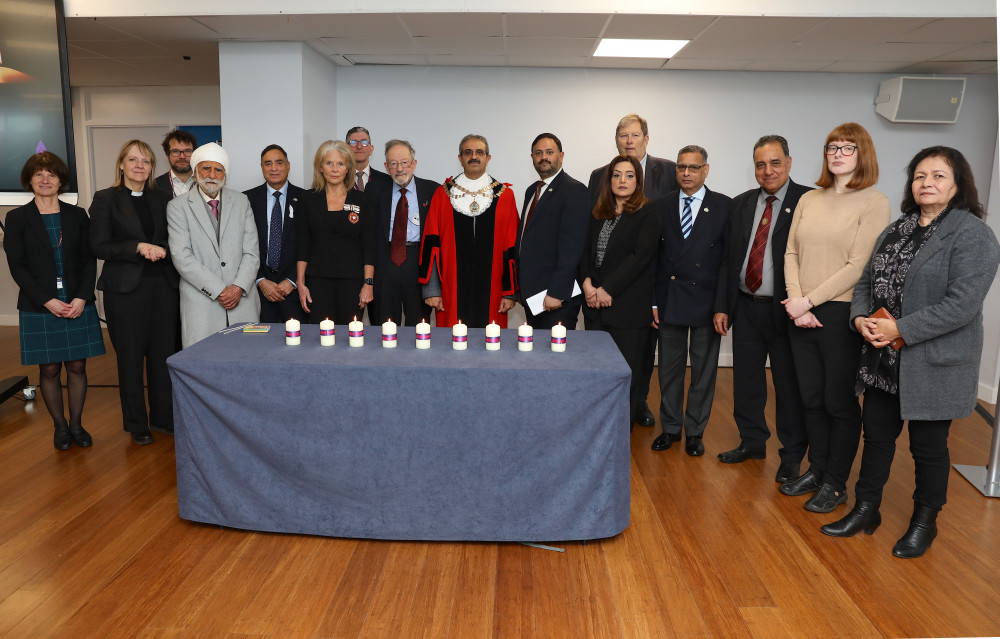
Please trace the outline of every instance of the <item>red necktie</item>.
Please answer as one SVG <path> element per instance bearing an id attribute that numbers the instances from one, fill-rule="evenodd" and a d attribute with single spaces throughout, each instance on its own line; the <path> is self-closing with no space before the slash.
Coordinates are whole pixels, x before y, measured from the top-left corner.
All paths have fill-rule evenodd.
<path id="1" fill-rule="evenodd" d="M 395 211 L 390 243 L 390 258 L 395 265 L 400 266 L 406 261 L 406 236 L 408 212 L 408 205 L 405 188 L 400 188 L 400 196 Z"/>
<path id="2" fill-rule="evenodd" d="M 214 216 L 217 221 L 219 216 L 218 213 L 219 200 L 210 200 L 209 203 Z"/>
<path id="3" fill-rule="evenodd" d="M 763 265 L 769 229 L 773 214 L 772 203 L 777 199 L 774 195 L 766 197 L 766 206 L 756 231 L 750 251 L 747 263 L 745 283 L 750 293 L 755 293 L 760 287 L 762 283 Z"/>
<path id="4" fill-rule="evenodd" d="M 363 171 L 357 171 L 357 178 L 354 186 L 356 190 L 364 192 L 365 188 L 364 179 L 364 175 Z"/>
<path id="5" fill-rule="evenodd" d="M 534 195 L 524 219 L 524 223 L 522 229 L 527 226 L 529 220 L 537 205 L 540 195 L 540 193 L 544 185 L 544 181 L 540 180 L 536 182 Z"/>

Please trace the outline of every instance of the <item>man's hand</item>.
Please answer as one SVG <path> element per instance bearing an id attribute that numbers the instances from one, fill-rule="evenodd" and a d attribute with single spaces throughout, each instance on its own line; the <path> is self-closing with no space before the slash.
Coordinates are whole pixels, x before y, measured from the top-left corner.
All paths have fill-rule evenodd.
<path id="1" fill-rule="evenodd" d="M 549 295 L 545 295 L 543 302 L 543 309 L 546 311 L 551 311 L 556 310 L 562 307 L 562 301 Z"/>
<path id="2" fill-rule="evenodd" d="M 429 306 L 435 310 L 439 312 L 444 312 L 443 300 L 441 296 L 435 296 L 431 297 L 425 298 L 424 302 Z"/>
<path id="3" fill-rule="evenodd" d="M 499 308 L 499 313 L 506 313 L 514 307 L 515 303 L 515 299 L 505 298 L 501 298 Z"/>
<path id="4" fill-rule="evenodd" d="M 723 336 L 727 335 L 729 325 L 728 322 L 728 315 L 725 313 L 715 313 L 713 317 L 713 325 L 715 330 L 719 335 Z"/>
<path id="5" fill-rule="evenodd" d="M 281 293 L 279 285 L 265 278 L 260 280 L 257 285 L 261 292 L 269 302 L 280 302 L 284 300 L 286 295 Z"/>
<path id="6" fill-rule="evenodd" d="M 291 294 L 295 289 L 294 284 L 288 279 L 284 279 L 277 283 L 278 292 L 284 297 L 286 297 Z"/>
<path id="7" fill-rule="evenodd" d="M 659 321 L 658 308 L 652 308 L 653 320 L 651 324 L 651 328 L 658 329 L 659 327 Z"/>
<path id="8" fill-rule="evenodd" d="M 242 288 L 234 284 L 228 286 L 218 295 L 217 300 L 224 309 L 230 310 L 236 307 L 240 300 L 244 292 Z"/>

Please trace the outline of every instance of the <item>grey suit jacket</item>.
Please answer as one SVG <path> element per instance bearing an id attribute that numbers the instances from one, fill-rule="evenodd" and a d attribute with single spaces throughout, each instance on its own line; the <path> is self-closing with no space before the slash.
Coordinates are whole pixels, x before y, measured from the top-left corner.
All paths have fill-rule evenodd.
<path id="1" fill-rule="evenodd" d="M 983 341 L 983 303 L 1000 263 L 1000 245 L 991 229 L 967 210 L 951 210 L 914 258 L 903 282 L 901 317 L 897 318 L 897 326 L 906 344 L 900 352 L 899 389 L 901 416 L 904 420 L 946 420 L 967 417 L 975 408 Z M 851 327 L 854 318 L 872 314 L 871 258 L 854 290 L 851 309 Z M 878 237 L 873 255 L 879 250 L 893 223 Z"/>
<path id="2" fill-rule="evenodd" d="M 167 208 L 168 242 L 174 265 L 181 277 L 179 288 L 183 348 L 188 346 L 234 323 L 259 321 L 260 298 L 253 290 L 259 263 L 258 235 L 248 197 L 237 191 L 225 187 L 221 194 L 220 227 L 218 240 L 206 206 L 199 189 L 195 189 L 170 201 Z M 231 283 L 243 289 L 244 293 L 237 306 L 227 312 L 215 299 Z"/>

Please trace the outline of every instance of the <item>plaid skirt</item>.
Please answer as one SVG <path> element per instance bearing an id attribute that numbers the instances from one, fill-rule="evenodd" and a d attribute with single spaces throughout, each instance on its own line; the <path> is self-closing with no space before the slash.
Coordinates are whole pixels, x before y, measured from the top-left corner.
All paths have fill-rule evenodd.
<path id="1" fill-rule="evenodd" d="M 105 349 L 99 318 L 94 303 L 87 303 L 80 317 L 73 319 L 60 318 L 49 312 L 40 313 L 20 311 L 19 315 L 21 358 L 22 365 L 43 364 L 78 360 L 105 354 Z"/>

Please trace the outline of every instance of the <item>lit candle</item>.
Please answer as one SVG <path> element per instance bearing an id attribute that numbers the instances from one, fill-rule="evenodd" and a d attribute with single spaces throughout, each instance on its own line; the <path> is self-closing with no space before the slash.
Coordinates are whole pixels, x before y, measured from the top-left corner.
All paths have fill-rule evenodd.
<path id="1" fill-rule="evenodd" d="M 551 350 L 554 352 L 565 352 L 566 348 L 566 344 L 567 328 L 559 322 L 559 323 L 551 328 Z"/>
<path id="2" fill-rule="evenodd" d="M 384 348 L 396 348 L 397 344 L 397 325 L 390 319 L 382 324 L 382 344 Z"/>
<path id="3" fill-rule="evenodd" d="M 362 347 L 364 344 L 364 328 L 362 322 L 358 321 L 356 316 L 353 321 L 348 324 L 349 347 Z"/>
<path id="4" fill-rule="evenodd" d="M 468 327 L 459 320 L 453 327 L 453 350 L 467 350 L 468 344 Z"/>
<path id="5" fill-rule="evenodd" d="M 333 321 L 328 318 L 320 322 L 319 326 L 320 332 L 320 340 L 321 346 L 335 346 L 335 326 Z"/>
<path id="6" fill-rule="evenodd" d="M 485 346 L 487 351 L 499 351 L 501 346 L 500 339 L 501 334 L 499 325 L 494 322 L 492 322 L 485 327 Z"/>
<path id="7" fill-rule="evenodd" d="M 299 321 L 293 318 L 286 321 L 285 326 L 285 331 L 286 345 L 293 346 L 301 345 L 301 326 Z"/>
<path id="8" fill-rule="evenodd" d="M 518 351 L 532 351 L 533 347 L 533 330 L 531 326 L 525 323 L 518 327 Z"/>
<path id="9" fill-rule="evenodd" d="M 422 350 L 430 348 L 430 340 L 431 336 L 430 325 L 424 320 L 423 320 L 417 324 L 415 328 L 416 336 L 416 348 Z"/>

